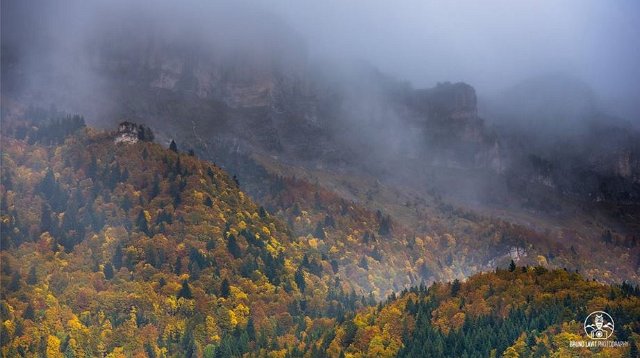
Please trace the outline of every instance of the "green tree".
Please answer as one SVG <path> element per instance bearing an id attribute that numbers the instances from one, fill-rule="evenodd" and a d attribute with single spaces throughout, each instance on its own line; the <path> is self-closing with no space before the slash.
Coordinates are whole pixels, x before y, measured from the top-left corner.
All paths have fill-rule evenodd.
<path id="1" fill-rule="evenodd" d="M 324 240 L 325 238 L 325 234 L 323 225 L 323 222 L 319 221 L 316 226 L 314 233 L 314 236 L 320 239 Z"/>
<path id="2" fill-rule="evenodd" d="M 177 295 L 178 300 L 179 298 L 192 299 L 193 297 L 192 293 L 188 280 L 187 281 L 186 279 L 182 281 L 182 286 Z"/>
<path id="3" fill-rule="evenodd" d="M 246 328 L 246 330 L 248 337 L 249 341 L 255 341 L 256 337 L 255 325 L 253 319 L 253 317 L 249 317 Z"/>
<path id="4" fill-rule="evenodd" d="M 51 209 L 48 203 L 43 203 L 42 206 L 41 210 L 40 223 L 40 232 L 50 232 L 51 234 L 53 227 L 54 229 L 54 221 L 53 221 Z"/>
<path id="5" fill-rule="evenodd" d="M 33 321 L 35 317 L 35 311 L 33 306 L 31 302 L 29 302 L 23 313 L 23 317 L 24 319 L 28 319 Z"/>
<path id="6" fill-rule="evenodd" d="M 27 278 L 27 284 L 31 285 L 35 285 L 38 282 L 36 270 L 35 264 L 34 266 L 31 266 Z"/>
<path id="7" fill-rule="evenodd" d="M 221 284 L 220 291 L 220 296 L 224 298 L 228 298 L 230 294 L 230 284 L 228 280 L 229 279 L 224 278 Z"/>
<path id="8" fill-rule="evenodd" d="M 392 227 L 391 223 L 391 219 L 389 215 L 385 216 L 380 215 L 379 225 L 378 234 L 382 236 L 386 236 L 390 235 Z"/>
<path id="9" fill-rule="evenodd" d="M 121 243 L 118 243 L 115 250 L 112 261 L 113 262 L 113 266 L 118 270 L 122 267 L 123 259 L 122 247 Z"/>
<path id="10" fill-rule="evenodd" d="M 234 258 L 240 258 L 242 255 L 241 249 L 237 242 L 237 241 L 234 235 L 229 235 L 227 243 L 227 247 L 228 251 L 232 254 Z"/>
<path id="11" fill-rule="evenodd" d="M 461 286 L 461 282 L 457 279 L 456 279 L 452 282 L 451 289 L 451 295 L 452 297 L 456 297 L 458 294 L 460 290 Z"/>
<path id="12" fill-rule="evenodd" d="M 108 263 L 104 265 L 103 270 L 103 274 L 104 274 L 106 279 L 111 280 L 114 276 L 114 268 L 112 264 L 110 263 Z"/>
<path id="13" fill-rule="evenodd" d="M 296 284 L 300 290 L 300 291 L 304 293 L 306 288 L 306 284 L 303 269 L 301 264 L 296 271 L 294 279 Z"/>
<path id="14" fill-rule="evenodd" d="M 150 235 L 149 224 L 146 217 L 144 210 L 140 210 L 137 217 L 136 221 L 136 225 L 139 230 L 144 233 L 148 236 Z"/>

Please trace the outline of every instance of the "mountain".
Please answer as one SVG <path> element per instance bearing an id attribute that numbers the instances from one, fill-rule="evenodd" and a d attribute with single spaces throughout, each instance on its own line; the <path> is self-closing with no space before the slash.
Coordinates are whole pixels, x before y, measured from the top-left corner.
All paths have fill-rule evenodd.
<path id="1" fill-rule="evenodd" d="M 417 89 L 364 64 L 348 67 L 320 65 L 311 60 L 290 29 L 276 20 L 259 22 L 269 29 L 250 34 L 237 48 L 222 38 L 196 38 L 189 44 L 168 35 L 159 23 L 94 34 L 97 46 L 85 53 L 88 69 L 80 67 L 78 73 L 88 71 L 109 89 L 88 94 L 94 97 L 81 106 L 99 114 L 92 119 L 111 128 L 124 119 L 151 125 L 159 143 L 177 142 L 178 146 L 218 165 L 239 178 L 241 188 L 285 222 L 297 220 L 295 204 L 312 214 L 311 223 L 295 233 L 301 236 L 314 235 L 319 222 L 330 216 L 339 226 L 330 239 L 340 243 L 346 236 L 358 237 L 377 232 L 383 218 L 397 229 L 384 244 L 393 258 L 379 262 L 378 270 L 387 270 L 388 279 L 375 285 L 355 266 L 358 278 L 353 283 L 367 294 L 372 291 L 381 296 L 423 280 L 460 278 L 505 263 L 517 250 L 526 250 L 531 265 L 543 260 L 554 267 L 576 269 L 600 280 L 638 280 L 638 215 L 634 132 L 597 122 L 587 137 L 572 138 L 568 150 L 560 139 L 555 146 L 547 145 L 541 149 L 521 138 L 534 130 L 508 131 L 479 115 L 476 90 L 466 83 L 441 83 L 430 89 Z M 405 252 L 416 238 L 430 238 L 442 244 L 443 254 L 431 251 L 428 244 L 412 256 Z M 32 97 L 46 99 L 49 86 L 28 89 L 27 94 L 6 93 L 19 103 L 32 104 Z M 60 96 L 72 99 L 85 87 L 68 84 L 50 87 Z M 329 205 L 308 207 L 307 196 L 326 191 Z M 344 208 L 350 206 L 362 211 L 362 216 L 339 225 Z M 273 41 L 287 49 L 281 51 L 256 45 L 255 36 L 262 41 Z M 360 242 L 361 257 L 384 249 Z M 294 199 L 281 200 L 279 191 L 290 189 Z M 29 70 L 24 61 L 18 61 L 16 74 Z M 548 81 L 520 90 L 523 94 L 531 87 L 543 91 Z M 607 260 L 607 251 L 625 260 Z M 596 250 L 597 262 L 584 259 Z M 564 87 L 583 89 L 579 93 L 590 93 L 580 85 Z M 368 224 L 351 226 L 359 220 Z M 123 35 L 131 30 L 136 36 Z"/>
<path id="2" fill-rule="evenodd" d="M 466 282 L 437 283 L 427 288 L 423 286 L 410 289 L 389 297 L 385 303 L 363 309 L 340 324 L 316 343 L 316 350 L 329 352 L 329 356 L 465 357 L 470 356 L 494 357 L 590 356 L 594 354 L 610 357 L 637 356 L 637 343 L 632 343 L 627 349 L 611 348 L 572 348 L 568 342 L 582 340 L 584 336 L 583 323 L 589 313 L 604 308 L 615 317 L 615 340 L 626 341 L 632 337 L 638 338 L 638 324 L 640 316 L 640 296 L 638 290 L 628 285 L 612 287 L 585 280 L 580 275 L 562 270 L 550 270 L 540 267 L 513 267 L 509 270 L 504 269 L 472 276 Z"/>
<path id="3" fill-rule="evenodd" d="M 86 356 L 135 354 L 151 356 L 238 355 L 247 352 L 276 352 L 304 341 L 306 325 L 311 335 L 315 319 L 321 327 L 342 314 L 369 302 L 352 291 L 348 282 L 334 281 L 328 258 L 305 258 L 290 234 L 288 228 L 238 189 L 237 183 L 220 168 L 189 155 L 148 142 L 152 135 L 148 128 L 124 123 L 116 133 L 87 129 L 81 116 L 24 122 L 7 118 L 3 124 L 2 237 L 2 356 Z"/>
<path id="4" fill-rule="evenodd" d="M 304 40 L 284 21 L 271 13 L 229 4 L 191 9 L 171 9 L 172 16 L 165 17 L 166 4 L 160 4 L 156 15 L 139 8 L 106 7 L 82 41 L 69 43 L 73 53 L 51 47 L 45 24 L 32 28 L 5 15 L 9 24 L 3 34 L 3 64 L 4 94 L 44 108 L 53 103 L 66 110 L 87 115 L 93 125 L 109 128 L 126 118 L 153 126 L 160 141 L 218 141 L 255 154 L 276 156 L 281 160 L 312 167 L 357 169 L 359 174 L 406 184 L 424 193 L 432 188 L 454 200 L 492 210 L 503 207 L 536 220 L 546 215 L 567 214 L 584 207 L 608 217 L 623 235 L 636 231 L 639 171 L 638 130 L 602 111 L 596 95 L 587 84 L 566 75 L 556 73 L 523 81 L 486 104 L 479 102 L 472 86 L 462 83 L 442 83 L 430 89 L 415 89 L 409 84 L 386 75 L 362 62 L 340 66 L 308 53 Z M 33 15 L 21 4 L 11 4 L 5 12 L 19 18 Z M 64 36 L 75 27 L 58 29 Z M 484 109 L 478 116 L 478 104 Z"/>
<path id="5" fill-rule="evenodd" d="M 431 210 L 428 224 L 436 231 L 451 227 L 454 231 L 441 237 L 417 236 L 382 212 L 373 212 L 303 179 L 275 177 L 263 198 L 272 211 L 255 203 L 238 186 L 238 180 L 215 165 L 180 151 L 175 142 L 168 150 L 154 143 L 151 128 L 124 121 L 116 131 L 106 132 L 86 127 L 82 117 L 46 112 L 27 112 L 35 119 L 24 119 L 16 107 L 2 124 L 3 170 L 0 213 L 2 228 L 0 311 L 3 319 L 0 343 L 3 356 L 226 356 L 337 356 L 355 354 L 391 356 L 424 352 L 437 356 L 445 343 L 451 355 L 484 351 L 532 353 L 563 352 L 562 339 L 552 334 L 561 328 L 567 339 L 579 339 L 577 320 L 590 309 L 606 309 L 616 316 L 616 339 L 634 342 L 638 339 L 638 289 L 628 284 L 610 286 L 581 278 L 579 274 L 539 267 L 521 267 L 474 275 L 464 282 L 417 284 L 448 277 L 446 266 L 465 267 L 461 260 L 481 260 L 480 254 L 523 240 L 524 229 L 484 219 L 441 205 Z M 518 248 L 507 254 L 522 263 L 533 262 L 528 250 Z M 545 238 L 530 236 L 540 248 Z M 478 343 L 490 331 L 494 338 Z M 388 292 L 391 298 L 374 306 Z M 486 231 L 465 237 L 469 230 Z M 482 238 L 471 248 L 473 236 Z M 434 216 L 440 210 L 450 218 Z M 625 354 L 625 349 L 605 352 Z M 404 273 L 396 271 L 404 263 Z"/>
<path id="6" fill-rule="evenodd" d="M 501 138 L 512 151 L 513 158 L 510 176 L 525 178 L 547 186 L 562 194 L 581 198 L 593 202 L 636 203 L 640 197 L 640 174 L 639 167 L 640 149 L 637 144 L 640 134 L 628 121 L 608 115 L 602 108 L 590 87 L 577 79 L 556 74 L 533 78 L 522 82 L 502 94 L 500 100 L 489 100 L 485 110 L 496 126 Z"/>
<path id="7" fill-rule="evenodd" d="M 560 74 L 529 79 L 490 99 L 466 82 L 443 82 L 424 89 L 393 77 L 364 62 L 333 62 L 307 50 L 306 42 L 280 17 L 245 3 L 195 3 L 188 7 L 158 1 L 153 10 L 135 2 L 72 6 L 74 12 L 37 0 L 33 3 L 2 2 L 1 111 L 2 172 L 0 190 L 0 350 L 2 356 L 298 357 L 305 356 L 525 356 L 568 355 L 566 339 L 578 339 L 580 318 L 591 309 L 611 310 L 623 323 L 615 338 L 637 342 L 637 288 L 640 272 L 640 132 L 628 122 L 609 115 L 588 83 Z M 631 348 L 600 352 L 604 355 L 634 354 Z"/>

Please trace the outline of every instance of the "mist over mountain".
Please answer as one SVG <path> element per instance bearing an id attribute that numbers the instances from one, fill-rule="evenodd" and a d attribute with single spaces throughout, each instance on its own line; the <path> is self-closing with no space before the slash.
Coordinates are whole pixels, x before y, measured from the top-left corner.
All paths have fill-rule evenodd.
<path id="1" fill-rule="evenodd" d="M 496 74 L 493 85 L 481 78 L 479 85 L 488 93 L 477 93 L 473 83 L 441 81 L 424 90 L 411 83 L 425 83 L 423 74 L 437 75 L 450 47 L 434 46 L 421 70 L 404 79 L 385 74 L 383 67 L 395 74 L 409 74 L 401 68 L 392 68 L 386 55 L 362 59 L 371 40 L 360 32 L 369 27 L 380 40 L 372 49 L 382 46 L 386 37 L 374 29 L 390 15 L 381 13 L 379 5 L 371 5 L 364 19 L 354 20 L 352 31 L 342 34 L 335 33 L 360 5 L 345 6 L 345 13 L 322 25 L 328 34 L 318 33 L 318 22 L 300 23 L 308 17 L 298 8 L 277 3 L 195 2 L 185 7 L 162 1 L 151 7 L 143 2 L 87 3 L 73 2 L 63 9 L 44 2 L 6 2 L 3 13 L 3 86 L 5 95 L 42 108 L 54 105 L 68 111 L 87 114 L 88 122 L 106 128 L 126 118 L 151 125 L 164 144 L 173 138 L 199 148 L 204 155 L 225 165 L 226 157 L 208 147 L 233 147 L 237 151 L 273 156 L 284 162 L 370 175 L 426 192 L 432 189 L 468 203 L 503 206 L 523 195 L 522 183 L 539 182 L 552 191 L 591 202 L 603 200 L 634 202 L 638 199 L 639 162 L 635 117 L 619 119 L 609 114 L 600 96 L 612 97 L 605 81 L 594 81 L 594 72 L 578 73 L 563 66 L 555 51 L 567 39 L 555 38 L 551 44 L 526 47 L 542 59 L 533 70 L 505 76 Z M 477 51 L 476 42 L 469 42 L 467 26 L 449 27 L 434 15 L 453 16 L 454 7 L 441 10 L 418 6 L 435 28 L 448 29 L 439 38 Z M 565 48 L 565 65 L 575 60 L 578 69 L 617 53 L 626 61 L 637 53 L 632 44 L 623 57 L 615 45 L 609 54 L 584 58 L 579 55 L 604 40 L 600 32 L 591 43 L 581 42 Z M 566 6 L 551 6 L 532 9 L 555 14 L 549 20 L 567 37 L 583 29 L 583 19 L 568 21 Z M 596 16 L 599 5 L 592 4 L 581 11 L 601 22 L 632 19 L 610 9 Z M 516 34 L 532 28 L 528 5 L 511 8 L 523 21 Z M 519 45 L 501 31 L 486 29 L 486 33 L 517 49 Z M 452 56 L 449 64 L 467 72 L 469 58 Z M 524 61 L 520 55 L 506 55 L 492 67 Z M 611 79 L 624 69 L 632 79 L 636 70 L 622 66 L 609 66 Z M 469 19 L 476 6 L 469 5 L 454 16 L 457 20 Z M 399 26 L 395 37 L 411 29 L 417 37 L 423 24 L 415 23 L 413 27 Z M 632 36 L 634 28 L 614 28 L 610 36 Z M 401 4 L 394 15 L 412 19 Z M 479 26 L 487 26 L 480 9 L 475 20 Z M 339 44 L 350 39 L 355 44 L 353 52 Z M 537 41 L 550 34 L 541 24 Z M 316 8 L 319 17 L 328 15 L 323 6 Z M 326 42 L 330 33 L 336 44 Z M 582 75 L 597 88 L 578 78 Z M 525 207 L 531 199 L 524 195 Z"/>
<path id="2" fill-rule="evenodd" d="M 482 95 L 497 93 L 521 81 L 550 72 L 580 78 L 594 88 L 596 93 L 608 103 L 622 103 L 627 114 L 637 100 L 633 93 L 639 74 L 636 64 L 640 49 L 636 43 L 638 10 L 636 4 L 629 2 L 611 5 L 594 2 L 582 2 L 505 4 L 498 0 L 483 4 L 464 2 L 442 5 L 426 2 L 404 1 L 390 9 L 383 3 L 356 2 L 351 4 L 333 1 L 316 4 L 289 4 L 278 1 L 240 2 L 217 1 L 213 2 L 195 1 L 179 6 L 165 1 L 155 2 L 153 6 L 142 1 L 93 2 L 71 1 L 60 7 L 45 1 L 31 0 L 26 2 L 4 1 L 3 22 L 3 46 L 15 46 L 19 43 L 21 56 L 32 57 L 32 62 L 54 63 L 58 71 L 74 68 L 77 73 L 84 68 L 76 66 L 88 47 L 96 47 L 96 39 L 108 33 L 117 36 L 111 42 L 131 42 L 137 38 L 163 38 L 163 42 L 180 42 L 183 47 L 211 48 L 216 43 L 219 52 L 230 53 L 242 48 L 266 55 L 261 64 L 268 64 L 267 57 L 293 58 L 300 55 L 291 53 L 292 42 L 301 42 L 314 62 L 348 62 L 364 60 L 399 79 L 410 81 L 418 87 L 431 87 L 440 81 L 464 81 L 475 86 Z M 501 9 L 511 16 L 495 16 Z"/>
<path id="3" fill-rule="evenodd" d="M 239 1 L 93 1 L 1 0 L 1 22 L 0 325 L 0 356 L 296 357 L 451 356 L 637 355 L 640 279 L 640 75 L 640 7 L 635 2 L 555 1 L 518 2 L 499 0 L 437 3 L 429 1 L 357 1 L 289 2 L 277 0 Z M 620 347 L 574 349 L 565 342 L 583 339 L 583 320 L 593 310 L 607 310 L 616 320 L 614 339 L 629 343 Z"/>

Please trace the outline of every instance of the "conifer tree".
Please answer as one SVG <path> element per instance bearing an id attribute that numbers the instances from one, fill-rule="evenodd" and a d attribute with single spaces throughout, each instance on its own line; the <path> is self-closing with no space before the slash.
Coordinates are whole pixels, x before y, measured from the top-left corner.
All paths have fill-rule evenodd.
<path id="1" fill-rule="evenodd" d="M 221 284 L 220 292 L 220 296 L 224 298 L 228 298 L 230 294 L 230 284 L 228 280 L 229 279 L 224 278 Z"/>
<path id="2" fill-rule="evenodd" d="M 304 272 L 302 266 L 299 266 L 297 270 L 296 271 L 294 279 L 295 279 L 296 284 L 302 293 L 304 293 L 306 288 L 306 284 L 304 276 Z"/>
<path id="3" fill-rule="evenodd" d="M 42 206 L 40 220 L 40 232 L 51 232 L 54 225 L 53 222 L 52 213 L 50 207 L 47 203 L 43 203 Z"/>
<path id="4" fill-rule="evenodd" d="M 322 225 L 323 223 L 322 222 L 318 222 L 315 229 L 314 234 L 314 236 L 318 238 L 319 239 L 323 240 L 326 238 L 323 225 Z"/>
<path id="5" fill-rule="evenodd" d="M 114 276 L 114 268 L 112 264 L 112 263 L 108 262 L 110 263 L 105 264 L 103 268 L 103 273 L 105 276 L 105 278 L 109 280 L 113 278 Z"/>
<path id="6" fill-rule="evenodd" d="M 118 270 L 122 267 L 123 259 L 122 246 L 120 242 L 116 247 L 112 261 L 113 262 L 113 266 Z"/>
<path id="7" fill-rule="evenodd" d="M 451 295 L 452 297 L 456 297 L 461 287 L 461 282 L 457 279 L 456 279 L 452 282 L 451 291 Z"/>
<path id="8" fill-rule="evenodd" d="M 242 254 L 241 250 L 234 235 L 229 235 L 227 244 L 227 248 L 234 258 L 240 258 Z"/>
<path id="9" fill-rule="evenodd" d="M 136 221 L 137 228 L 148 236 L 150 235 L 149 226 L 144 210 L 140 210 L 137 218 Z"/>
<path id="10" fill-rule="evenodd" d="M 36 269 L 35 265 L 33 266 L 31 266 L 27 278 L 27 284 L 31 285 L 35 285 L 36 284 L 38 280 L 37 279 Z"/>
<path id="11" fill-rule="evenodd" d="M 182 281 L 182 286 L 177 296 L 178 300 L 179 298 L 192 299 L 193 297 L 192 292 L 187 279 L 186 281 L 186 279 Z"/>

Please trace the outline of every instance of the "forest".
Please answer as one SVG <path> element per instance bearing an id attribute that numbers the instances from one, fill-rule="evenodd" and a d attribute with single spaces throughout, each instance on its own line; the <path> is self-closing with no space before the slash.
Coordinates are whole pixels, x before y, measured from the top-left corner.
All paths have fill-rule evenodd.
<path id="1" fill-rule="evenodd" d="M 511 266 L 450 281 L 439 273 L 436 239 L 407 238 L 412 233 L 381 211 L 370 211 L 300 179 L 276 178 L 264 208 L 239 189 L 239 179 L 188 151 L 183 153 L 174 142 L 168 149 L 149 141 L 150 129 L 134 143 L 115 143 L 116 133 L 87 127 L 82 117 L 53 112 L 40 116 L 28 111 L 28 117 L 2 123 L 1 247 L 1 352 L 3 357 L 326 357 L 380 357 L 571 356 L 567 341 L 581 338 L 581 318 L 597 308 L 616 316 L 616 340 L 629 342 L 629 347 L 601 350 L 603 356 L 636 357 L 640 328 L 640 291 L 631 284 L 611 285 L 585 279 L 578 273 L 538 266 Z M 396 283 L 383 276 L 386 262 L 406 259 L 408 280 Z M 490 228 L 505 240 L 518 235 L 511 227 Z M 451 250 L 455 249 L 455 234 L 443 235 Z M 416 255 L 405 254 L 405 244 L 420 250 Z"/>

